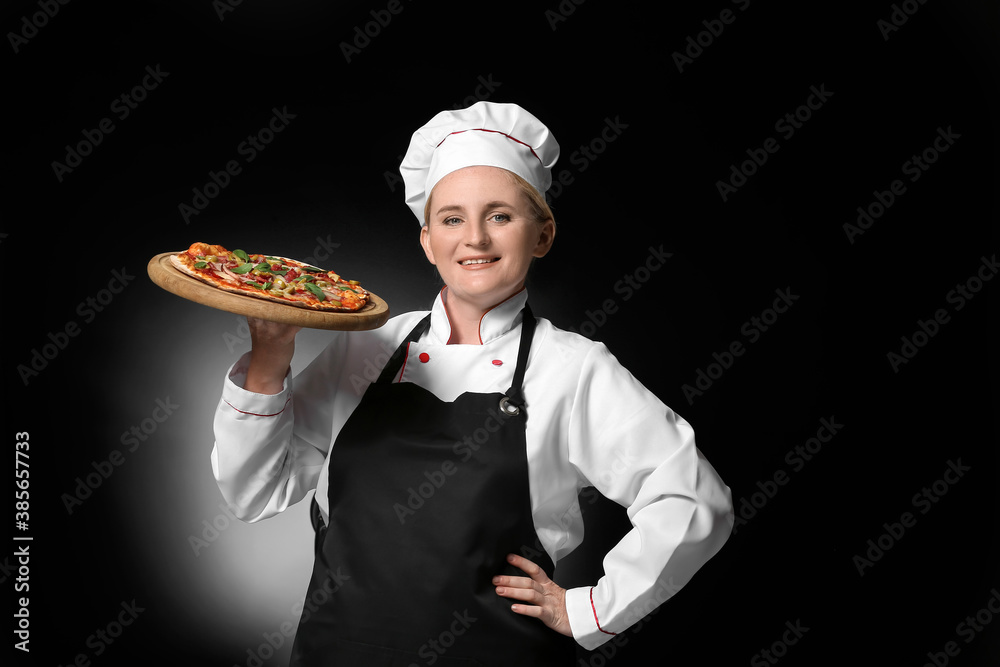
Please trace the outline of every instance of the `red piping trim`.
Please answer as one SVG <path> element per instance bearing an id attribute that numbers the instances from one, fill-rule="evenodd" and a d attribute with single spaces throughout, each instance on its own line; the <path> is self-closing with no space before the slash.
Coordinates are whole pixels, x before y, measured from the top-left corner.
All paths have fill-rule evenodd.
<path id="1" fill-rule="evenodd" d="M 483 345 L 481 328 L 483 319 L 485 318 L 486 314 L 513 298 L 525 290 L 527 286 L 522 286 L 522 288 L 502 301 L 489 308 L 482 315 L 478 324 L 477 331 L 479 339 L 479 344 Z M 445 291 L 448 287 L 444 286 L 441 291 L 442 299 L 446 316 L 449 326 L 449 338 L 446 344 L 451 344 L 454 332 L 454 328 L 451 322 L 446 303 Z"/>
<path id="2" fill-rule="evenodd" d="M 406 351 L 401 369 L 398 376 L 400 382 L 408 359 L 411 342 L 407 343 Z"/>
<path id="3" fill-rule="evenodd" d="M 483 344 L 481 332 L 482 322 L 486 315 L 494 309 L 498 307 L 519 294 L 526 288 L 524 286 L 519 290 L 507 298 L 491 307 L 486 311 L 483 314 L 480 319 L 477 329 L 478 329 L 479 341 L 480 345 Z"/>
<path id="4" fill-rule="evenodd" d="M 282 409 L 276 413 L 268 414 L 255 413 L 241 410 L 237 408 L 227 401 L 228 400 L 223 399 L 226 404 L 234 410 L 240 413 L 252 416 L 263 417 L 273 417 L 281 414 L 287 407 L 288 403 L 291 399 L 291 394 L 286 401 Z"/>
<path id="5" fill-rule="evenodd" d="M 603 633 L 610 635 L 616 635 L 617 633 L 604 630 L 601 626 L 597 615 L 596 608 L 593 601 L 593 587 L 591 587 L 590 592 L 590 600 L 592 608 L 594 614 L 595 622 L 599 630 Z"/>
<path id="6" fill-rule="evenodd" d="M 533 156 L 541 163 L 541 159 L 535 152 L 533 147 L 526 143 L 501 131 L 482 128 L 470 128 L 469 130 L 465 130 L 452 132 L 439 142 L 435 148 L 439 147 L 450 135 L 463 133 L 467 131 L 482 131 L 500 134 L 515 142 L 520 144 L 528 148 Z"/>

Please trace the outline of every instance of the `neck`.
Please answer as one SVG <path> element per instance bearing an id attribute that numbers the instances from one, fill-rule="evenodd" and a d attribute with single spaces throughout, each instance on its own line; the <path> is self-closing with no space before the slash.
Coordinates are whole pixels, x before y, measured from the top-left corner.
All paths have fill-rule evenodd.
<path id="1" fill-rule="evenodd" d="M 486 306 L 455 297 L 446 289 L 444 296 L 444 304 L 451 327 L 451 332 L 449 344 L 473 344 L 478 345 L 482 344 L 480 336 L 480 325 L 485 314 L 505 299 Z"/>

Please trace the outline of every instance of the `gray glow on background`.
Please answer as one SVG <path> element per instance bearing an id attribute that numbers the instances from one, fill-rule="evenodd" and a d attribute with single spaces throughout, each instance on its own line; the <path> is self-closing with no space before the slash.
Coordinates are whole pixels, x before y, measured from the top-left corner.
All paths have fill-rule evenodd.
<path id="1" fill-rule="evenodd" d="M 104 385 L 113 389 L 96 399 L 104 402 L 110 415 L 92 437 L 102 439 L 95 449 L 121 450 L 125 460 L 94 494 L 114 496 L 115 515 L 103 523 L 126 533 L 134 551 L 134 565 L 156 596 L 147 605 L 170 620 L 170 629 L 205 644 L 232 649 L 246 660 L 270 636 L 273 644 L 282 635 L 285 641 L 266 664 L 282 664 L 290 645 L 288 628 L 296 627 L 313 564 L 313 532 L 307 512 L 312 495 L 276 517 L 250 524 L 232 518 L 212 475 L 213 421 L 227 368 L 251 348 L 244 317 L 204 307 L 163 291 L 142 274 L 133 290 L 127 316 L 108 315 L 107 328 L 115 328 L 114 367 Z M 299 373 L 327 344 L 334 332 L 304 329 L 298 335 L 291 373 Z M 414 299 L 405 291 L 415 283 L 395 280 L 396 269 L 384 271 L 387 292 L 401 294 L 390 303 L 394 314 L 426 306 L 427 299 Z M 159 423 L 151 418 L 158 405 L 171 406 L 172 413 Z M 135 426 L 141 430 L 139 445 L 124 433 Z M 426 270 L 431 298 L 436 293 L 432 273 Z M 423 257 L 405 250 L 400 252 L 424 262 Z M 416 233 L 407 239 L 416 246 Z M 85 475 L 89 467 L 73 471 Z"/>

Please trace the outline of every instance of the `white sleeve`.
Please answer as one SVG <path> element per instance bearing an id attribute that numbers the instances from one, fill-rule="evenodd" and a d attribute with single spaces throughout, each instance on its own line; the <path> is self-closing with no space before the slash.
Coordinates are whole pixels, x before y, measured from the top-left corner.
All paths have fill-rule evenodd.
<path id="1" fill-rule="evenodd" d="M 567 590 L 567 611 L 575 640 L 590 651 L 631 626 L 673 595 L 722 547 L 731 532 L 732 502 L 730 490 L 695 446 L 693 429 L 623 368 L 605 347 L 599 344 L 586 357 L 570 417 L 569 450 L 571 462 L 579 471 L 584 485 L 592 485 L 606 497 L 625 507 L 633 528 L 607 553 L 603 561 L 604 574 L 594 586 Z"/>
<path id="2" fill-rule="evenodd" d="M 213 472 L 223 496 L 237 517 L 250 523 L 275 515 L 302 499 L 310 490 L 315 489 L 331 443 L 332 425 L 327 406 L 333 401 L 326 391 L 334 386 L 322 378 L 329 368 L 329 347 L 294 381 L 300 391 L 293 390 L 293 378 L 286 374 L 282 391 L 273 395 L 258 394 L 243 389 L 250 352 L 240 358 L 227 373 L 214 421 L 215 445 L 212 454 Z"/>

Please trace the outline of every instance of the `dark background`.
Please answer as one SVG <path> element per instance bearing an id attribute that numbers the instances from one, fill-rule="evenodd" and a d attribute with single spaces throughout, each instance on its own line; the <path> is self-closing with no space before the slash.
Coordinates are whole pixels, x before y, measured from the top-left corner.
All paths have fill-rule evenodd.
<path id="1" fill-rule="evenodd" d="M 724 548 L 673 601 L 596 653 L 580 653 L 581 665 L 720 664 L 1000 665 L 1000 617 L 986 606 L 1000 586 L 997 509 L 997 285 L 990 281 L 959 309 L 953 290 L 976 276 L 997 251 L 998 9 L 984 2 L 867 3 L 863 9 L 828 3 L 702 2 L 663 7 L 620 2 L 454 5 L 407 2 L 393 15 L 384 3 L 245 0 L 229 12 L 204 2 L 82 3 L 15 2 L 3 9 L 5 93 L 3 250 L 6 304 L 3 332 L 6 438 L 12 455 L 16 432 L 30 433 L 30 529 L 30 555 L 30 656 L 14 651 L 18 665 L 145 664 L 154 657 L 191 665 L 281 665 L 290 642 L 279 630 L 296 619 L 312 559 L 304 504 L 260 525 L 237 524 L 227 516 L 210 471 L 211 421 L 226 368 L 250 347 L 239 318 L 182 300 L 148 281 L 148 258 L 200 240 L 320 260 L 385 297 L 395 313 L 429 306 L 439 283 L 422 255 L 395 171 L 412 132 L 438 111 L 484 99 L 519 102 L 549 125 L 561 145 L 570 181 L 553 201 L 560 232 L 554 251 L 536 266 L 530 290 L 535 313 L 603 341 L 638 378 L 695 426 L 700 447 L 731 488 L 742 523 Z M 602 553 L 629 527 L 622 509 L 586 499 L 587 541 L 563 565 L 563 584 L 594 583 Z M 771 136 L 780 147 L 725 202 L 716 185 Z M 242 169 L 187 223 L 178 209 L 233 159 Z M 853 243 L 844 229 L 897 178 L 906 188 Z M 277 108 L 295 117 L 250 163 L 237 147 L 267 124 Z M 914 182 L 902 165 L 932 145 L 940 127 L 960 137 Z M 105 117 L 115 126 L 61 181 L 54 169 Z M 168 73 L 123 120 L 113 101 L 142 82 L 147 67 Z M 789 138 L 774 125 L 807 101 L 812 85 L 831 94 Z M 758 339 L 743 326 L 772 306 L 778 289 L 799 297 Z M 824 419 L 843 426 L 804 466 L 785 456 L 815 436 Z M 904 365 L 888 361 L 941 308 L 947 318 Z M 18 541 L 1 553 L 3 587 L 16 599 Z M 324 332 L 302 334 L 296 370 L 323 347 Z M 658 272 L 642 273 L 650 247 L 673 254 Z M 710 364 L 737 340 L 745 351 L 725 369 Z M 701 370 L 716 377 L 702 395 L 684 394 Z M 679 71 L 675 57 L 700 35 L 703 46 Z M 342 49 L 367 28 L 375 35 L 347 58 Z M 615 288 L 627 274 L 645 282 L 631 294 Z M 914 519 L 897 538 L 886 533 L 906 513 Z M 611 121 L 619 128 L 612 143 L 595 142 Z M 887 33 L 879 26 L 895 13 L 908 20 Z M 949 462 L 969 469 L 948 484 Z M 809 629 L 796 639 L 785 624 Z M 733 21 L 713 24 L 727 8 Z"/>

